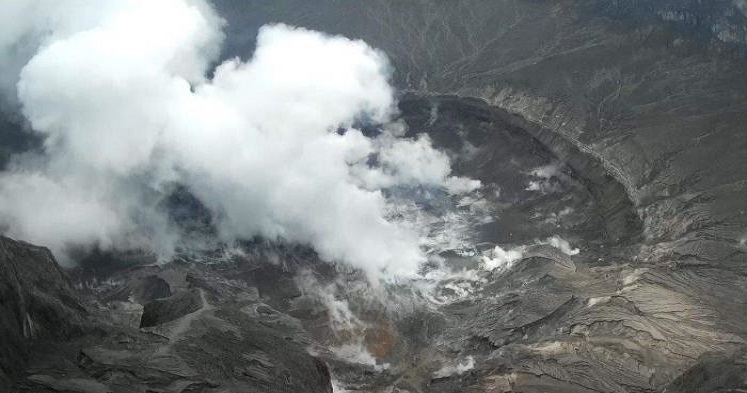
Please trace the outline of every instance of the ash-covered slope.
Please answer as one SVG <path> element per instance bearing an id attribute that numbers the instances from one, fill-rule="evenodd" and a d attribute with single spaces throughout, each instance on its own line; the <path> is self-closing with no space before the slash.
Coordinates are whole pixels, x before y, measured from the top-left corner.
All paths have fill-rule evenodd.
<path id="1" fill-rule="evenodd" d="M 644 392 L 737 391 L 747 389 L 747 223 L 745 189 L 747 182 L 747 77 L 745 73 L 745 3 L 741 1 L 577 1 L 482 0 L 256 1 L 212 0 L 228 23 L 226 55 L 249 56 L 260 24 L 282 22 L 359 38 L 385 51 L 392 60 L 396 85 L 411 92 L 399 105 L 412 132 L 427 132 L 441 148 L 469 156 L 455 161 L 456 170 L 501 191 L 490 202 L 498 208 L 495 223 L 480 227 L 479 240 L 491 245 L 520 246 L 558 234 L 573 241 L 579 253 L 544 244 L 527 245 L 509 270 L 478 271 L 476 278 L 444 280 L 437 302 L 415 311 L 398 304 L 395 312 L 343 287 L 334 297 L 316 297 L 300 288 L 297 273 L 309 267 L 324 285 L 355 276 L 318 263 L 313 253 L 297 250 L 209 265 L 176 262 L 163 267 L 140 267 L 75 278 L 84 289 L 107 339 L 91 336 L 50 349 L 37 349 L 17 388 L 22 391 L 133 391 L 126 388 L 213 392 L 240 387 L 262 391 L 289 389 L 278 375 L 291 375 L 294 391 L 330 391 L 327 368 L 303 351 L 313 345 L 345 390 L 364 392 Z M 326 301 L 339 306 L 342 301 L 361 320 L 352 329 L 336 330 Z M 22 343 L 24 306 L 5 302 L 13 325 L 6 337 Z M 337 356 L 359 337 L 367 353 L 364 364 Z M 537 193 L 526 181 L 549 178 L 551 191 Z M 546 176 L 531 171 L 552 164 L 559 172 Z M 444 254 L 450 264 L 469 263 L 465 257 Z M 10 274 L 11 293 L 19 293 Z"/>
<path id="2" fill-rule="evenodd" d="M 489 339 L 495 363 L 474 381 L 475 391 L 579 391 L 657 391 L 676 379 L 670 390 L 716 390 L 702 375 L 719 363 L 729 375 L 740 375 L 743 364 L 738 351 L 747 336 L 747 246 L 746 152 L 747 88 L 744 54 L 745 15 L 743 1 L 683 2 L 607 1 L 560 2 L 544 1 L 415 1 L 317 2 L 285 1 L 269 3 L 215 0 L 228 21 L 230 54 L 248 53 L 256 24 L 280 21 L 361 38 L 391 56 L 399 86 L 425 96 L 447 94 L 480 99 L 485 112 L 517 115 L 520 126 L 576 169 L 592 188 L 616 191 L 597 194 L 609 219 L 620 220 L 617 207 L 630 204 L 641 225 L 640 239 L 623 254 L 578 262 L 576 272 L 551 273 L 540 267 L 535 280 L 523 276 L 513 298 L 494 299 L 459 317 L 461 333 L 474 323 L 474 337 Z M 745 386 L 742 378 L 723 378 L 725 386 Z M 528 315 L 515 322 L 503 320 L 506 314 Z M 618 187 L 601 187 L 604 182 L 616 183 Z M 600 168 L 606 176 L 593 175 Z"/>
<path id="3" fill-rule="evenodd" d="M 644 223 L 649 255 L 666 246 L 689 262 L 706 259 L 723 267 L 742 269 L 746 216 L 740 212 L 746 203 L 740 192 L 746 171 L 744 131 L 747 80 L 744 74 L 743 40 L 725 40 L 720 28 L 743 32 L 747 27 L 742 1 L 676 2 L 595 1 L 577 2 L 515 1 L 402 2 L 392 1 L 348 2 L 240 2 L 215 0 L 220 11 L 228 20 L 229 54 L 249 54 L 256 24 L 282 21 L 361 38 L 382 49 L 392 58 L 398 86 L 425 94 L 451 94 L 482 99 L 491 106 L 519 115 L 544 133 L 551 132 L 597 160 L 614 179 L 622 185 Z M 675 19 L 671 14 L 688 16 Z"/>
<path id="4" fill-rule="evenodd" d="M 40 393 L 53 392 L 98 393 L 169 392 L 332 392 L 327 365 L 306 353 L 307 339 L 290 317 L 269 311 L 269 307 L 258 302 L 256 292 L 239 288 L 188 265 L 176 264 L 168 269 L 153 267 L 130 268 L 107 276 L 103 283 L 77 276 L 78 288 L 74 288 L 68 274 L 61 269 L 47 249 L 0 237 L 0 372 L 0 391 Z"/>

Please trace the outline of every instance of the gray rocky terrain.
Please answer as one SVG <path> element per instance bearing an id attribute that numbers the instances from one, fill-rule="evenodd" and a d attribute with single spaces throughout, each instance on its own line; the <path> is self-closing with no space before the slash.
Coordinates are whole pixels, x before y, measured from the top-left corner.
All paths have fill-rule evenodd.
<path id="1" fill-rule="evenodd" d="M 76 269 L 64 272 L 46 249 L 0 237 L 0 392 L 328 392 L 335 391 L 379 392 L 747 392 L 747 213 L 747 3 L 739 0 L 624 1 L 437 0 L 212 1 L 227 20 L 227 56 L 251 54 L 257 28 L 264 23 L 283 22 L 362 39 L 389 55 L 400 96 L 400 116 L 412 134 L 424 132 L 453 157 L 456 171 L 484 182 L 479 213 L 443 197 L 429 197 L 423 209 L 436 215 L 455 211 L 467 243 L 438 251 L 449 274 L 433 278 L 438 269 L 425 265 L 421 282 L 371 289 L 360 273 L 327 264 L 305 247 L 254 240 L 242 244 L 238 253 L 225 248 L 203 255 L 182 255 L 165 265 L 155 265 L 148 255 L 97 255 Z M 177 190 L 169 203 L 189 209 L 182 218 L 210 226 L 186 190 Z M 518 253 L 505 268 L 478 268 L 479 261 L 498 259 L 496 245 Z M 9 131 L 2 131 L 14 144 L 0 151 L 34 145 Z"/>

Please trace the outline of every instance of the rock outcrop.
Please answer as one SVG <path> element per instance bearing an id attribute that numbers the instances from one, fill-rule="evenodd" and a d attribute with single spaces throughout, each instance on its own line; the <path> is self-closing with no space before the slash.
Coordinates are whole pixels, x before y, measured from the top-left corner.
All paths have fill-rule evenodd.
<path id="1" fill-rule="evenodd" d="M 150 327 L 169 322 L 200 310 L 204 305 L 202 298 L 202 293 L 196 289 L 179 292 L 167 298 L 155 300 L 144 305 L 143 314 L 141 318 L 140 327 Z"/>
<path id="2" fill-rule="evenodd" d="M 0 237 L 0 366 L 2 370 L 0 385 L 2 391 L 43 393 L 48 392 L 102 393 L 163 392 L 308 392 L 331 393 L 330 374 L 325 364 L 307 353 L 308 340 L 299 323 L 289 316 L 274 312 L 256 312 L 269 307 L 260 303 L 254 288 L 236 288 L 222 280 L 178 263 L 167 269 L 152 267 L 126 268 L 94 284 L 77 276 L 83 290 L 74 288 L 68 275 L 58 266 L 48 249 Z M 203 281 L 195 281 L 190 275 L 204 277 Z"/>
<path id="3" fill-rule="evenodd" d="M 67 340 L 84 333 L 87 328 L 87 311 L 82 304 L 69 278 L 57 264 L 49 250 L 5 237 L 0 237 L 0 389 L 7 389 L 12 380 L 21 372 L 23 363 L 27 358 L 27 353 L 32 343 L 50 340 Z"/>

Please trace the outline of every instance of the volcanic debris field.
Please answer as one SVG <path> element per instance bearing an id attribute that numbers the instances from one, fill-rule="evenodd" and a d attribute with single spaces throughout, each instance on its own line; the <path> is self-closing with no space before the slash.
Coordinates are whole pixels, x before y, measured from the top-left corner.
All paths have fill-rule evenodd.
<path id="1" fill-rule="evenodd" d="M 0 236 L 0 391 L 41 393 L 410 392 L 747 392 L 747 131 L 747 3 L 740 1 L 573 1 L 485 0 L 255 1 L 213 0 L 212 5 L 225 22 L 225 41 L 220 58 L 249 57 L 260 25 L 279 22 L 365 41 L 389 58 L 397 105 L 388 125 L 358 118 L 360 134 L 373 140 L 398 123 L 407 139 L 425 138 L 448 157 L 452 175 L 480 181 L 480 186 L 456 194 L 431 184 L 399 184 L 381 189 L 388 202 L 385 219 L 410 225 L 426 258 L 415 275 L 373 278 L 360 266 L 325 260 L 312 245 L 257 236 L 232 242 L 202 242 L 220 235 L 211 207 L 185 185 L 173 184 L 159 206 L 181 230 L 181 242 L 166 261 L 153 251 L 81 247 L 70 252 L 76 264 L 62 266 L 48 248 Z M 4 114 L 0 126 L 0 164 L 12 167 L 14 157 L 48 147 L 18 114 Z"/>

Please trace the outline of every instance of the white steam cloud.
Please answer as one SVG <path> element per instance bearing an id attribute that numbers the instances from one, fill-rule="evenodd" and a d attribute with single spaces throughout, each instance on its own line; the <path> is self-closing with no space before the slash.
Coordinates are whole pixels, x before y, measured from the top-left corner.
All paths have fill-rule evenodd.
<path id="1" fill-rule="evenodd" d="M 389 66 L 385 55 L 362 42 L 279 24 L 260 28 L 254 57 L 245 62 L 234 58 L 213 69 L 222 41 L 222 20 L 203 0 L 116 0 L 93 2 L 86 0 L 6 0 L 0 4 L 0 68 L 16 86 L 14 93 L 33 129 L 45 136 L 44 155 L 18 157 L 9 171 L 0 176 L 0 221 L 9 235 L 51 247 L 60 257 L 69 245 L 151 249 L 164 256 L 171 252 L 178 235 L 157 205 L 172 183 L 184 184 L 215 215 L 220 238 L 227 241 L 258 235 L 311 245 L 326 260 L 343 261 L 373 273 L 411 274 L 424 259 L 417 234 L 402 223 L 386 219 L 385 188 L 396 186 L 442 187 L 453 194 L 474 190 L 480 183 L 451 176 L 449 158 L 432 147 L 429 138 L 402 139 L 402 126 L 390 123 L 395 111 L 394 93 L 388 82 Z M 362 119 L 387 125 L 378 137 L 368 137 L 350 126 Z"/>

